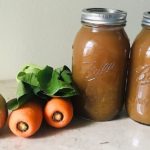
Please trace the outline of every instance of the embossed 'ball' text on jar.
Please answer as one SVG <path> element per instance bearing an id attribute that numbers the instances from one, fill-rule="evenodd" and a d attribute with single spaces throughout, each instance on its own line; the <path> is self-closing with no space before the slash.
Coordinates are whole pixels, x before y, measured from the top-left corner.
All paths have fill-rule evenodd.
<path id="1" fill-rule="evenodd" d="M 126 22 L 126 12 L 118 10 L 102 8 L 90 8 L 88 9 L 83 9 L 81 17 L 82 26 L 76 36 L 75 40 L 73 44 L 73 58 L 72 62 L 73 80 L 79 91 L 80 95 L 73 101 L 76 113 L 81 116 L 85 118 L 90 119 L 97 121 L 105 121 L 110 120 L 117 116 L 120 111 L 122 107 L 124 102 L 124 98 L 127 64 L 130 47 L 128 38 L 124 29 Z"/>
<path id="2" fill-rule="evenodd" d="M 126 105 L 127 111 L 130 117 L 134 120 L 141 123 L 150 125 L 150 12 L 145 12 L 143 16 L 142 25 L 142 29 L 141 31 L 136 38 L 133 44 L 131 51 L 131 65 L 129 74 L 128 93 Z"/>

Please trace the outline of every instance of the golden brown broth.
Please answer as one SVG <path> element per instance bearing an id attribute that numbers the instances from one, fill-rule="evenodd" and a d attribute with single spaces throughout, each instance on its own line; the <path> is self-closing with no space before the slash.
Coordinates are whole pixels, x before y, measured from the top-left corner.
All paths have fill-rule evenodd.
<path id="1" fill-rule="evenodd" d="M 131 63 L 129 81 L 128 91 L 127 104 L 127 110 L 130 117 L 135 120 L 142 123 L 146 124 L 150 124 L 150 29 L 149 29 L 145 27 L 137 37 L 132 47 L 131 56 Z"/>
<path id="2" fill-rule="evenodd" d="M 76 97 L 74 101 L 74 105 L 76 109 L 77 113 L 84 117 L 94 120 L 100 121 L 105 120 L 110 120 L 116 116 L 122 108 L 124 97 L 124 91 L 126 75 L 126 66 L 128 57 L 128 53 L 130 48 L 128 39 L 123 27 L 104 27 L 94 28 L 86 26 L 83 26 L 78 33 L 75 39 L 73 46 L 73 60 L 72 64 L 73 76 L 74 81 L 78 88 L 80 92 L 80 96 Z"/>

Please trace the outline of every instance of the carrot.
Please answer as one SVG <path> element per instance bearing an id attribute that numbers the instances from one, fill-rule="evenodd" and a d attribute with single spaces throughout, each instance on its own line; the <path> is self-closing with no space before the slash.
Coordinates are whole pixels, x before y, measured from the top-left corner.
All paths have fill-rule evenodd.
<path id="1" fill-rule="evenodd" d="M 0 95 L 0 128 L 4 127 L 5 124 L 7 119 L 8 113 L 7 107 L 6 106 L 6 102 L 2 95 Z"/>
<path id="2" fill-rule="evenodd" d="M 46 121 L 49 125 L 54 127 L 56 128 L 60 128 L 64 127 L 69 124 L 72 119 L 73 115 L 73 108 L 72 103 L 68 100 L 66 100 L 62 98 L 52 98 L 52 99 L 48 101 L 44 109 L 44 116 Z"/>
<path id="3" fill-rule="evenodd" d="M 23 105 L 23 106 L 16 110 L 12 111 L 9 117 L 8 122 L 9 127 L 12 132 L 16 135 L 22 137 L 28 137 L 36 133 L 39 128 L 40 128 L 42 121 L 43 117 L 42 110 L 41 106 L 35 102 L 31 102 L 31 101 L 27 103 Z"/>

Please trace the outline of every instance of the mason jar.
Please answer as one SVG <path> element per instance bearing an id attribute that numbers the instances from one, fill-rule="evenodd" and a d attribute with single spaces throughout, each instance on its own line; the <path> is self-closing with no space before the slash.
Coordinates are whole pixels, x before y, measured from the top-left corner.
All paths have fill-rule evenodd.
<path id="1" fill-rule="evenodd" d="M 74 103 L 75 111 L 78 115 L 83 117 L 89 119 L 97 121 L 103 121 L 110 120 L 117 116 L 121 110 L 124 102 L 125 88 L 127 69 L 128 54 L 130 49 L 129 40 L 123 26 L 127 25 L 126 24 L 126 19 L 127 13 L 123 11 L 119 10 L 102 8 L 89 8 L 82 10 L 81 20 L 82 26 L 75 38 L 73 45 L 73 53 L 72 66 L 73 80 L 79 91 L 79 96 L 75 97 Z"/>
<path id="2" fill-rule="evenodd" d="M 141 123 L 150 125 L 150 12 L 145 12 L 143 15 L 142 25 L 142 29 L 141 31 L 136 38 L 132 46 L 131 53 L 130 71 L 129 75 L 128 92 L 127 101 L 126 105 L 127 111 L 130 117 L 134 120 Z"/>

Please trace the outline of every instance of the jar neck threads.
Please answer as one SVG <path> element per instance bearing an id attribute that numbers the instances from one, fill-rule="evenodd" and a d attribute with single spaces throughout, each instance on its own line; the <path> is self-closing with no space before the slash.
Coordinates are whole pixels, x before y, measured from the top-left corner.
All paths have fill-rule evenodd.
<path id="1" fill-rule="evenodd" d="M 145 26 L 150 26 L 150 11 L 148 12 L 144 12 L 143 16 L 142 25 Z"/>

